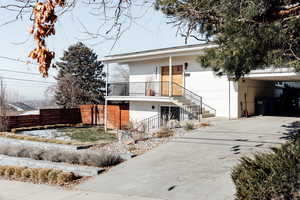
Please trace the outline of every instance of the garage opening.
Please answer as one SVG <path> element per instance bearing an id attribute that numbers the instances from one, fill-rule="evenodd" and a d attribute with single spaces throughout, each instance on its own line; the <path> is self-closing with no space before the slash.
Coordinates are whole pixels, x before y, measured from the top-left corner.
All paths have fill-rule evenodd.
<path id="1" fill-rule="evenodd" d="M 282 78 L 280 79 L 271 79 L 271 77 L 265 78 L 258 78 L 260 79 L 251 78 L 243 80 L 239 82 L 239 114 L 241 117 L 256 116 L 260 115 L 267 116 L 300 116 L 300 80 L 288 81 Z"/>

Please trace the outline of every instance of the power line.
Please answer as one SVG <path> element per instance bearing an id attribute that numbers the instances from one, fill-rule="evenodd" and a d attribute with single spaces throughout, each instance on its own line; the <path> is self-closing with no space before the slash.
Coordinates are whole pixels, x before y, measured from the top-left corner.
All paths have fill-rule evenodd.
<path id="1" fill-rule="evenodd" d="M 33 63 L 30 61 L 25 61 L 20 59 L 12 58 L 5 56 L 0 56 L 0 59 L 5 59 L 13 61 L 20 62 L 27 64 L 28 64 L 39 66 L 37 65 L 39 64 Z"/>
<path id="2" fill-rule="evenodd" d="M 47 84 L 56 84 L 56 82 L 52 82 L 42 81 L 27 79 L 21 79 L 17 78 L 5 77 L 1 77 L 1 78 L 9 80 L 21 81 L 30 82 L 42 83 Z"/>
<path id="3" fill-rule="evenodd" d="M 15 73 L 26 74 L 33 75 L 37 75 L 41 76 L 42 75 L 38 73 L 34 73 L 21 71 L 10 70 L 4 69 L 0 69 L 0 71 L 9 72 Z"/>

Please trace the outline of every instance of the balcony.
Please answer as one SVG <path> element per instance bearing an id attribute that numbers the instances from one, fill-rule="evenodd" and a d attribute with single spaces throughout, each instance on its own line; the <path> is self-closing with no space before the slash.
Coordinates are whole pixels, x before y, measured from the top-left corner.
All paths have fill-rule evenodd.
<path id="1" fill-rule="evenodd" d="M 109 85 L 108 92 L 108 96 L 125 96 L 144 97 L 168 97 L 170 88 L 169 86 L 169 82 L 165 82 L 157 81 L 155 82 L 131 82 L 111 83 Z M 172 89 L 176 91 L 177 90 L 173 87 Z"/>

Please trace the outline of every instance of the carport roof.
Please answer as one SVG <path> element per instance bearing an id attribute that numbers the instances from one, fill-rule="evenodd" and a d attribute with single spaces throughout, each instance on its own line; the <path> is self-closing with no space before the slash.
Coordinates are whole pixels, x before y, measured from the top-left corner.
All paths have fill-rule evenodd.
<path id="1" fill-rule="evenodd" d="M 258 70 L 252 71 L 249 75 L 245 76 L 245 79 L 257 80 L 272 81 L 282 81 L 289 82 L 287 81 L 293 82 L 300 81 L 300 74 L 299 72 L 295 72 L 295 70 L 291 68 L 268 68 L 270 69 Z"/>

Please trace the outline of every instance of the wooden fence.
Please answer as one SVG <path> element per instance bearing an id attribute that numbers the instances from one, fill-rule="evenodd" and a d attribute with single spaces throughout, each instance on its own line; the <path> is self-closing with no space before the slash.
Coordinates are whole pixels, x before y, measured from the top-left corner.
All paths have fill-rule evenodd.
<path id="1" fill-rule="evenodd" d="M 80 109 L 78 108 L 75 108 L 71 109 L 41 109 L 39 115 L 31 115 L 9 116 L 7 117 L 8 129 L 24 127 L 39 126 L 47 125 L 60 124 L 73 124 L 80 123 L 82 122 Z"/>
<path id="2" fill-rule="evenodd" d="M 121 105 L 108 105 L 107 110 L 107 124 L 108 128 L 117 129 L 121 129 L 127 127 L 129 122 L 129 105 L 127 104 L 123 104 Z M 103 105 L 82 105 L 84 106 L 80 106 L 82 121 L 84 124 L 99 125 L 104 125 L 105 115 L 105 106 Z"/>

